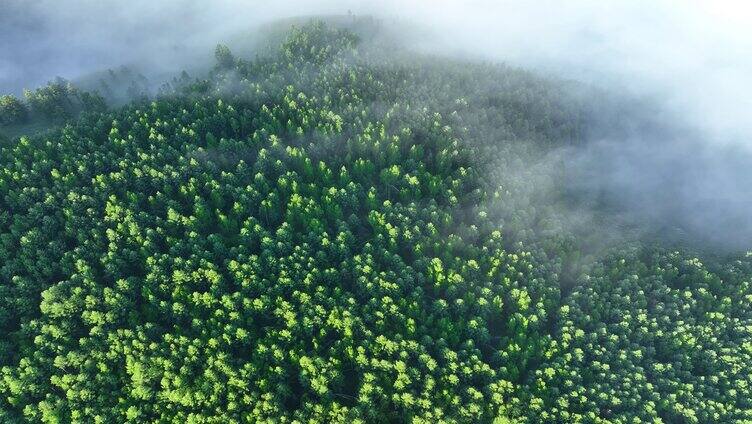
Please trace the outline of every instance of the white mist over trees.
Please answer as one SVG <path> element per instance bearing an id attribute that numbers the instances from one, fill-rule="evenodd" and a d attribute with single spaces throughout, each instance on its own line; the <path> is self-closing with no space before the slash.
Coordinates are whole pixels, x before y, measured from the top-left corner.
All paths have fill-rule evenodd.
<path id="1" fill-rule="evenodd" d="M 38 85 L 58 75 L 69 79 L 107 67 L 143 62 L 153 67 L 185 67 L 202 55 L 218 42 L 226 42 L 234 33 L 287 17 L 352 13 L 399 19 L 427 31 L 431 36 L 403 40 L 408 45 L 415 43 L 443 53 L 472 55 L 533 67 L 559 75 L 657 96 L 680 112 L 691 112 L 687 119 L 705 129 L 726 132 L 736 136 L 748 135 L 752 127 L 752 60 L 748 56 L 752 41 L 747 25 L 752 18 L 752 6 L 740 1 L 618 1 L 605 3 L 593 0 L 565 2 L 542 0 L 529 2 L 480 0 L 470 1 L 300 1 L 263 2 L 252 0 L 221 0 L 209 4 L 188 0 L 149 1 L 135 0 L 126 6 L 114 1 L 91 2 L 84 0 L 11 0 L 4 2 L 0 22 L 4 30 L 0 64 L 0 90 L 7 92 Z"/>
<path id="2" fill-rule="evenodd" d="M 752 235 L 752 220 L 746 219 L 752 175 L 747 171 L 752 142 L 752 35 L 745 25 L 752 17 L 751 6 L 736 1 L 704 2 L 636 1 L 601 2 L 589 0 L 562 2 L 546 0 L 533 2 L 501 1 L 385 1 L 376 3 L 363 1 L 268 2 L 229 0 L 207 4 L 185 0 L 158 2 L 139 0 L 130 3 L 39 0 L 31 2 L 12 0 L 4 4 L 0 19 L 5 47 L 0 53 L 0 92 L 21 94 L 21 89 L 43 84 L 58 75 L 75 80 L 94 72 L 127 64 L 146 76 L 138 87 L 112 88 L 122 93 L 156 93 L 161 82 L 186 69 L 193 75 L 203 73 L 213 58 L 210 52 L 217 43 L 226 43 L 252 55 L 255 47 L 242 43 L 254 29 L 279 19 L 308 15 L 367 13 L 381 18 L 404 47 L 436 54 L 497 61 L 528 67 L 544 74 L 590 84 L 649 107 L 651 111 L 641 116 L 636 110 L 624 117 L 637 122 L 611 122 L 607 125 L 636 127 L 630 133 L 601 131 L 598 142 L 572 157 L 579 166 L 602 171 L 603 176 L 575 184 L 598 192 L 616 193 L 628 215 L 636 215 L 653 227 L 663 227 L 666 220 L 675 221 L 703 239 L 722 243 L 726 238 L 737 248 Z M 740 166 L 725 166 L 727 158 L 737 156 Z M 652 121 L 646 131 L 643 121 Z"/>
<path id="3" fill-rule="evenodd" d="M 752 183 L 744 104 L 746 57 L 732 53 L 745 46 L 747 33 L 736 13 L 691 3 L 507 2 L 245 2 L 135 1 L 130 7 L 104 2 L 9 2 L 4 19 L 13 48 L 0 69 L 29 69 L 24 95 L 0 96 L 0 422 L 74 422 L 541 423 L 685 423 L 752 421 Z M 19 72 L 1 76 L 10 88 Z"/>

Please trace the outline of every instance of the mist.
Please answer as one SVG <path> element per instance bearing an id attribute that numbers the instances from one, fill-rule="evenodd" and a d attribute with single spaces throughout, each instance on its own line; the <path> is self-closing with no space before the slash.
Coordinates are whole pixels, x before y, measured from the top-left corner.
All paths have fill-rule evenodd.
<path id="1" fill-rule="evenodd" d="M 605 203 L 615 215 L 641 226 L 646 233 L 669 233 L 679 240 L 690 240 L 702 246 L 735 250 L 752 248 L 752 58 L 751 6 L 739 1 L 628 1 L 600 2 L 592 0 L 565 2 L 546 0 L 531 2 L 477 0 L 473 1 L 321 1 L 270 2 L 231 0 L 204 2 L 185 0 L 116 2 L 85 0 L 5 0 L 0 9 L 0 93 L 20 93 L 22 88 L 38 86 L 58 75 L 73 80 L 110 68 L 128 64 L 156 81 L 180 70 L 199 72 L 211 63 L 214 44 L 223 42 L 247 55 L 253 52 L 252 34 L 260 27 L 285 18 L 313 15 L 373 15 L 391 24 L 405 48 L 433 54 L 513 64 L 556 79 L 573 80 L 605 91 L 624 102 L 610 110 L 608 118 L 595 117 L 589 142 L 581 147 L 564 147 L 552 155 L 566 167 L 568 190 L 582 200 L 584 210 L 590 203 Z M 604 112 L 593 106 L 593 114 Z"/>

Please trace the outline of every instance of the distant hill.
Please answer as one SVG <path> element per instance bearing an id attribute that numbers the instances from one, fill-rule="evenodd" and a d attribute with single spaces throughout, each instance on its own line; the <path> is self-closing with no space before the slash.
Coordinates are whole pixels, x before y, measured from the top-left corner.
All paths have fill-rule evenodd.
<path id="1" fill-rule="evenodd" d="M 752 253 L 700 255 L 697 248 L 644 237 L 601 196 L 572 190 L 569 152 L 592 141 L 592 135 L 626 118 L 612 102 L 572 91 L 572 83 L 550 79 L 514 67 L 425 55 L 402 49 L 379 33 L 379 21 L 346 18 L 292 21 L 247 59 L 222 44 L 215 49 L 216 64 L 205 75 L 178 75 L 154 93 L 151 80 L 125 68 L 90 77 L 84 90 L 59 81 L 28 95 L 29 123 L 41 115 L 56 122 L 49 131 L 9 126 L 0 155 L 0 422 L 139 422 L 438 423 L 442 422 L 661 423 L 744 422 L 752 419 Z"/>

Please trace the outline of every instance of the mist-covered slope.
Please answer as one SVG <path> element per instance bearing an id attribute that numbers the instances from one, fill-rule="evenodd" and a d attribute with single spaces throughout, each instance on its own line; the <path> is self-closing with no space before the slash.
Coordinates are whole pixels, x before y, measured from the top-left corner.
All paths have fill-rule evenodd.
<path id="1" fill-rule="evenodd" d="M 611 103 L 573 94 L 566 82 L 548 80 L 515 68 L 419 55 L 316 21 L 289 31 L 279 44 L 249 60 L 238 59 L 224 46 L 216 48 L 217 65 L 205 79 L 179 81 L 152 100 L 142 99 L 110 112 L 89 110 L 52 133 L 9 140 L 0 151 L 0 361 L 0 420 L 7 422 L 617 422 L 741 422 L 752 419 L 752 256 L 738 251 L 710 256 L 701 246 L 645 237 L 638 222 L 613 213 L 609 200 L 595 201 L 570 187 L 569 153 L 587 144 L 601 122 L 592 115 Z"/>

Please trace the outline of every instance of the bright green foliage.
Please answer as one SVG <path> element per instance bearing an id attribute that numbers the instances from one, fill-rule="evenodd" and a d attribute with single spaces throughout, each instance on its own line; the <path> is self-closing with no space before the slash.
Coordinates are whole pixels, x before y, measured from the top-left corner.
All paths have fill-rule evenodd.
<path id="1" fill-rule="evenodd" d="M 279 89 L 272 72 L 269 85 L 248 85 L 256 94 L 252 101 L 170 98 L 108 116 L 89 115 L 51 138 L 26 139 L 2 151 L 3 255 L 5 330 L 3 397 L 8 418 L 118 422 L 126 420 L 220 421 L 269 418 L 329 421 L 413 420 L 433 423 L 441 419 L 492 420 L 529 364 L 539 360 L 548 339 L 543 333 L 549 310 L 559 302 L 554 274 L 527 252 L 508 252 L 493 224 L 471 210 L 481 191 L 469 154 L 437 114 L 394 104 L 378 118 L 355 91 L 329 87 L 344 78 L 358 84 L 345 61 L 333 61 L 329 72 L 298 86 L 308 72 L 292 77 Z M 309 49 L 306 37 L 322 37 L 326 28 L 316 24 L 311 32 L 295 32 L 284 49 Z M 337 51 L 313 48 L 312 58 L 334 59 Z M 257 69 L 260 75 L 284 62 L 274 62 Z"/>
<path id="2" fill-rule="evenodd" d="M 736 261 L 715 272 L 678 253 L 620 256 L 603 261 L 563 300 L 561 294 L 562 257 L 574 256 L 563 242 L 538 243 L 527 233 L 545 225 L 520 188 L 523 175 L 496 172 L 557 141 L 577 139 L 579 121 L 551 84 L 519 71 L 487 65 L 390 61 L 376 65 L 358 50 L 358 36 L 317 23 L 292 31 L 277 52 L 250 62 L 234 59 L 226 48 L 217 48 L 219 64 L 210 77 L 172 95 L 110 113 L 87 114 L 53 134 L 22 139 L 0 150 L 0 352 L 0 422 L 496 422 L 640 421 L 701 422 L 750 417 L 750 261 Z"/>

